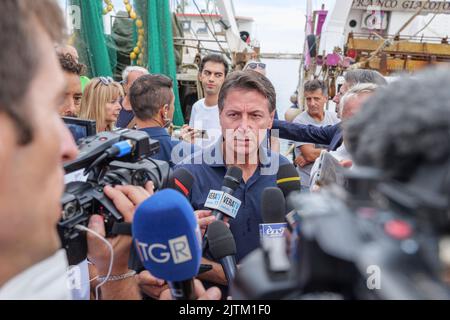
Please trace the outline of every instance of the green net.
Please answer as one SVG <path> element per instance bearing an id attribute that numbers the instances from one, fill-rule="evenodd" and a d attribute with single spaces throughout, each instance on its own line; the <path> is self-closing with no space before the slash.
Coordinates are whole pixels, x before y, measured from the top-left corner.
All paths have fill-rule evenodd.
<path id="1" fill-rule="evenodd" d="M 87 65 L 87 76 L 91 78 L 98 76 L 112 76 L 113 67 L 116 63 L 116 55 L 114 42 L 109 36 L 105 36 L 103 25 L 103 9 L 101 0 L 71 0 L 71 5 L 79 6 L 81 10 L 81 28 L 74 31 L 74 44 L 77 48 L 80 56 L 80 61 Z"/>
<path id="2" fill-rule="evenodd" d="M 157 73 L 164 74 L 172 78 L 174 84 L 174 91 L 176 99 L 175 103 L 174 124 L 179 125 L 184 124 L 184 120 L 179 99 L 179 95 L 176 77 L 177 70 L 176 65 L 176 61 L 173 38 L 172 19 L 170 10 L 169 1 L 165 0 L 137 0 L 134 2 L 138 14 L 141 18 L 144 24 L 144 28 L 147 32 L 145 39 L 146 39 L 144 61 L 148 61 L 148 67 L 151 73 Z"/>
<path id="3" fill-rule="evenodd" d="M 87 76 L 91 78 L 98 76 L 113 76 L 117 80 L 121 80 L 121 73 L 126 66 L 138 64 L 148 68 L 150 72 L 164 74 L 172 78 L 174 85 L 175 102 L 174 125 L 184 125 L 184 119 L 181 109 L 176 75 L 177 71 L 176 60 L 181 60 L 181 56 L 176 56 L 173 38 L 173 26 L 169 0 L 133 0 L 133 10 L 136 10 L 137 15 L 136 19 L 131 19 L 128 12 L 120 11 L 115 16 L 107 15 L 107 19 L 112 19 L 111 35 L 106 35 L 104 29 L 103 0 L 70 0 L 71 5 L 79 6 L 81 13 L 81 28 L 75 31 L 73 37 L 73 44 L 77 47 L 81 62 L 87 65 Z M 137 55 L 138 59 L 130 60 L 130 53 L 137 48 L 137 43 L 140 34 L 137 32 L 142 32 L 140 49 Z M 137 27 L 137 20 L 142 20 L 142 28 Z"/>

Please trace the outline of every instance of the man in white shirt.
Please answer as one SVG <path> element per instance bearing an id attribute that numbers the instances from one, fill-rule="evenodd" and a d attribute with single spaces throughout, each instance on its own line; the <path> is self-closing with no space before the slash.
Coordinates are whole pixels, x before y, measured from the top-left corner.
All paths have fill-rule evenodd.
<path id="1" fill-rule="evenodd" d="M 339 120 L 335 112 L 326 111 L 324 108 L 328 98 L 327 86 L 322 80 L 312 80 L 306 82 L 304 86 L 304 92 L 307 109 L 296 117 L 293 122 L 306 125 L 324 126 L 325 125 L 333 125 L 339 122 Z M 306 191 L 309 190 L 310 171 L 315 160 L 319 157 L 322 150 L 327 148 L 327 146 L 320 146 L 308 143 L 296 143 L 296 156 L 295 163 L 301 179 L 302 190 Z"/>
<path id="2" fill-rule="evenodd" d="M 214 54 L 210 54 L 203 58 L 199 70 L 199 78 L 203 88 L 205 96 L 205 98 L 198 101 L 193 105 L 189 123 L 189 127 L 199 130 L 205 130 L 207 135 L 208 136 L 196 138 L 195 142 L 202 147 L 206 147 L 212 144 L 218 139 L 221 134 L 221 128 L 219 118 L 218 99 L 219 93 L 227 75 L 229 68 L 227 63 L 222 55 Z"/>

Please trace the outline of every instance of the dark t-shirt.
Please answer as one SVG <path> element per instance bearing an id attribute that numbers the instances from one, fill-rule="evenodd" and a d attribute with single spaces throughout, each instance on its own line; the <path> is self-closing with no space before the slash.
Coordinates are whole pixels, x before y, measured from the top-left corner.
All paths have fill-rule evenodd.
<path id="1" fill-rule="evenodd" d="M 120 104 L 122 107 L 119 114 L 116 124 L 116 127 L 119 128 L 127 128 L 129 124 L 132 120 L 134 118 L 134 114 L 133 110 L 128 110 L 124 109 L 123 104 L 123 98 L 120 102 Z"/>

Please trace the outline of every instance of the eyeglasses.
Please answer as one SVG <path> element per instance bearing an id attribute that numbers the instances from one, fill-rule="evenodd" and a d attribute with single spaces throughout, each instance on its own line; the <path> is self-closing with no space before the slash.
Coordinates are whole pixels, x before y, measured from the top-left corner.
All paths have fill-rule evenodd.
<path id="1" fill-rule="evenodd" d="M 255 63 L 253 62 L 248 64 L 248 68 L 253 69 L 251 70 L 255 70 L 258 66 L 260 69 L 264 69 L 266 68 L 266 64 L 264 63 Z"/>
<path id="2" fill-rule="evenodd" d="M 110 77 L 100 77 L 98 78 L 99 80 L 96 85 L 95 84 L 94 90 L 97 88 L 100 83 L 106 86 L 107 86 L 113 83 L 115 81 Z"/>

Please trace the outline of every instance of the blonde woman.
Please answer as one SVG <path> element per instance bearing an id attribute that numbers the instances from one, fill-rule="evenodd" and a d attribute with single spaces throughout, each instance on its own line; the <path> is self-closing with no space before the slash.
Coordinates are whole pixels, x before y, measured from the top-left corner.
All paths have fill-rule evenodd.
<path id="1" fill-rule="evenodd" d="M 96 120 L 97 132 L 108 131 L 113 130 L 121 109 L 120 101 L 124 95 L 122 87 L 119 83 L 115 82 L 110 78 L 101 77 L 92 79 L 85 88 L 82 99 L 79 118 L 84 119 Z"/>

